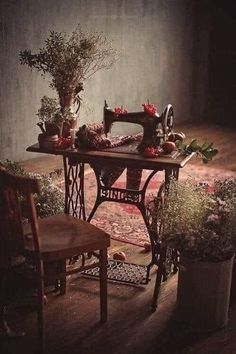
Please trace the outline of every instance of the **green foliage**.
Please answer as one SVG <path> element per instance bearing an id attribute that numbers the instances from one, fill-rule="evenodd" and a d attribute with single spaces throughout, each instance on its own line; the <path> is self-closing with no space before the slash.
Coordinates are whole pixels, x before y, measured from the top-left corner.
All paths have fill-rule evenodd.
<path id="1" fill-rule="evenodd" d="M 28 175 L 33 178 L 37 178 L 40 184 L 40 194 L 35 197 L 35 203 L 37 211 L 39 217 L 42 218 L 59 213 L 63 213 L 64 209 L 64 196 L 62 191 L 53 183 L 53 179 L 51 177 L 34 173 L 29 173 Z"/>
<path id="2" fill-rule="evenodd" d="M 37 211 L 39 217 L 42 218 L 59 213 L 62 213 L 64 209 L 64 195 L 62 191 L 58 188 L 54 182 L 55 179 L 58 175 L 58 171 L 54 171 L 56 172 L 50 176 L 42 175 L 34 173 L 28 173 L 21 167 L 19 163 L 11 161 L 7 159 L 5 160 L 0 160 L 0 165 L 6 168 L 10 172 L 17 175 L 24 176 L 28 176 L 32 178 L 38 178 L 40 185 L 40 194 L 34 196 L 35 203 Z"/>
<path id="3" fill-rule="evenodd" d="M 209 143 L 205 142 L 206 143 L 201 144 L 197 142 L 197 139 L 192 139 L 192 141 L 188 144 L 184 143 L 180 141 L 176 142 L 178 149 L 181 153 L 189 155 L 190 154 L 193 152 L 196 152 L 202 159 L 204 163 L 206 163 L 210 161 L 215 157 L 218 152 L 218 150 L 213 147 L 213 143 Z"/>
<path id="4" fill-rule="evenodd" d="M 5 169 L 11 173 L 16 175 L 20 175 L 22 176 L 26 175 L 26 173 L 22 167 L 21 167 L 19 163 L 12 161 L 8 159 L 4 159 L 6 160 L 0 160 L 0 166 L 5 168 Z"/>
<path id="5" fill-rule="evenodd" d="M 60 110 L 60 106 L 58 100 L 54 98 L 46 97 L 48 96 L 43 96 L 41 99 L 41 106 L 38 111 L 37 115 L 39 118 L 39 120 L 43 122 L 48 121 L 53 122 L 57 121 L 56 117 Z"/>
<path id="6" fill-rule="evenodd" d="M 236 200 L 235 195 L 231 194 L 225 199 L 218 198 L 218 191 L 214 192 L 210 192 L 204 184 L 196 184 L 190 180 L 185 181 L 172 181 L 162 209 L 154 201 L 152 211 L 152 219 L 156 218 L 160 235 L 162 241 L 170 245 L 184 255 L 193 259 L 197 259 L 203 261 L 210 261 L 215 262 L 227 259 L 232 253 L 236 237 Z M 233 182 L 235 187 L 236 181 Z"/>
<path id="7" fill-rule="evenodd" d="M 43 96 L 41 99 L 41 105 L 39 109 L 38 108 L 37 116 L 39 117 L 39 121 L 44 122 L 48 121 L 47 122 L 59 124 L 66 120 L 71 120 L 76 118 L 76 114 L 69 108 L 71 107 L 65 107 L 62 112 L 61 108 L 57 99 L 48 97 L 49 96 Z"/>

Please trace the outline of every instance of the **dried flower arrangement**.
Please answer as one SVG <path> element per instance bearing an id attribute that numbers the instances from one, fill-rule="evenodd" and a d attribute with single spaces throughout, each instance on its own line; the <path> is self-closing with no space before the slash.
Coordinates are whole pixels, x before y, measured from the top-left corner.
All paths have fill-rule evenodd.
<path id="1" fill-rule="evenodd" d="M 195 260 L 215 262 L 225 260 L 233 253 L 236 236 L 236 180 L 215 181 L 215 185 L 212 191 L 209 190 L 209 186 L 205 184 L 196 184 L 192 180 L 182 181 L 177 181 L 173 180 L 170 185 L 164 204 L 161 209 L 159 203 L 154 201 L 151 212 L 154 220 L 156 218 L 161 240 L 179 251 L 181 255 Z"/>
<path id="2" fill-rule="evenodd" d="M 81 100 L 80 93 L 83 89 L 83 82 L 102 69 L 106 69 L 110 68 L 116 59 L 116 52 L 109 41 L 102 34 L 97 32 L 91 33 L 82 31 L 81 26 L 77 25 L 76 29 L 69 36 L 67 33 L 51 31 L 49 36 L 45 41 L 44 47 L 40 48 L 38 54 L 32 54 L 30 49 L 20 51 L 20 63 L 24 65 L 28 65 L 31 69 L 35 69 L 40 72 L 45 79 L 46 74 L 51 75 L 50 87 L 56 90 L 58 94 L 62 110 L 74 103 L 78 104 L 77 111 L 80 106 Z"/>

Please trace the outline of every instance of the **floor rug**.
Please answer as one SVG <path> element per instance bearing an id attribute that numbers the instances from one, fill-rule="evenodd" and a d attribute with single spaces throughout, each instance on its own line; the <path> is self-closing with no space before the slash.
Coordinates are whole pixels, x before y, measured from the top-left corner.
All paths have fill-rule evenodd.
<path id="1" fill-rule="evenodd" d="M 143 247 L 145 243 L 149 242 L 149 237 L 141 215 L 139 211 L 135 206 L 127 204 L 121 204 L 113 202 L 103 202 L 98 208 L 91 222 L 93 224 L 103 229 L 110 234 L 113 239 L 132 244 Z M 232 178 L 236 178 L 236 172 L 229 171 L 213 168 L 208 165 L 192 165 L 190 164 L 180 171 L 180 179 L 194 178 L 196 181 L 207 182 L 212 184 L 215 178 L 219 179 Z M 89 170 L 86 174 L 85 183 L 86 216 L 88 215 L 94 205 L 96 189 L 96 180 L 93 171 Z M 161 172 L 154 177 L 149 184 L 147 195 L 147 202 L 155 195 L 158 188 L 163 179 L 163 173 Z M 125 188 L 126 178 L 126 170 L 115 183 L 114 186 L 121 188 Z M 142 184 L 143 182 L 151 171 L 143 170 L 142 179 Z"/>

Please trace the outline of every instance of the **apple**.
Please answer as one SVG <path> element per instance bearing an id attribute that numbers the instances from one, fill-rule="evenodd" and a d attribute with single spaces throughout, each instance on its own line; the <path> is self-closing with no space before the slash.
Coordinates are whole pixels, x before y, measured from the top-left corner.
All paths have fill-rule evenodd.
<path id="1" fill-rule="evenodd" d="M 168 141 L 174 142 L 178 140 L 183 141 L 186 137 L 184 133 L 182 132 L 173 132 L 169 134 L 168 137 Z"/>
<path id="2" fill-rule="evenodd" d="M 121 252 L 117 252 L 113 254 L 113 259 L 116 260 L 125 261 L 126 259 L 126 255 L 125 253 L 120 251 Z"/>
<path id="3" fill-rule="evenodd" d="M 169 154 L 175 150 L 176 148 L 176 147 L 175 143 L 170 141 L 167 141 L 163 143 L 162 146 L 161 146 L 164 152 L 164 153 Z"/>
<path id="4" fill-rule="evenodd" d="M 145 155 L 143 156 L 150 157 L 156 157 L 158 155 L 158 151 L 157 148 L 153 147 L 146 147 L 143 153 Z"/>

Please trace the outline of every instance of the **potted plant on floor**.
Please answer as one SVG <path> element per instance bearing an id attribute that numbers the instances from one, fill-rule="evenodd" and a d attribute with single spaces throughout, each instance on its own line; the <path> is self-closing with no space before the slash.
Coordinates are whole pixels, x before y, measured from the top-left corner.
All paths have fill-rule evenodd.
<path id="1" fill-rule="evenodd" d="M 45 41 L 45 45 L 35 54 L 31 53 L 31 50 L 26 50 L 20 51 L 20 63 L 24 65 L 28 65 L 31 69 L 35 69 L 41 73 L 44 78 L 47 75 L 51 76 L 50 87 L 57 92 L 63 118 L 68 124 L 72 121 L 68 117 L 68 112 L 72 110 L 73 105 L 77 103 L 76 115 L 80 107 L 81 101 L 80 93 L 83 89 L 84 82 L 98 71 L 102 69 L 106 69 L 110 68 L 116 59 L 116 52 L 109 41 L 100 33 L 90 33 L 82 31 L 81 27 L 79 24 L 71 35 L 61 32 L 51 31 L 49 36 Z"/>
<path id="2" fill-rule="evenodd" d="M 236 180 L 216 181 L 212 190 L 205 184 L 197 184 L 190 180 L 185 181 L 172 181 L 159 217 L 159 228 L 161 241 L 179 252 L 179 267 L 177 297 L 177 311 L 179 318 L 196 331 L 211 331 L 225 326 L 227 322 L 234 255 L 234 247 L 236 235 Z M 155 207 L 152 212 L 156 212 Z"/>

